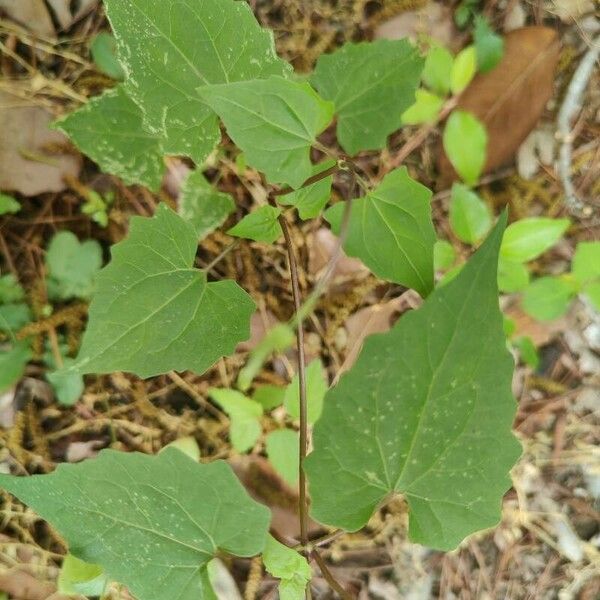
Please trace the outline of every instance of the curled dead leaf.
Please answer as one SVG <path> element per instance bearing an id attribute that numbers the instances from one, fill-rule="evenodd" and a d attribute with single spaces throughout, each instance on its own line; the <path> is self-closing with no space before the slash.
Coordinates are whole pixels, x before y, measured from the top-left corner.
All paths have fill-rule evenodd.
<path id="1" fill-rule="evenodd" d="M 559 41 L 555 30 L 541 26 L 531 26 L 517 29 L 506 34 L 504 55 L 497 67 L 484 74 L 478 74 L 459 98 L 457 108 L 470 112 L 485 124 L 488 132 L 488 149 L 484 172 L 489 172 L 510 161 L 519 147 L 535 126 L 553 92 L 554 75 L 559 56 Z M 441 185 L 445 186 L 458 177 L 440 145 L 438 164 Z"/>

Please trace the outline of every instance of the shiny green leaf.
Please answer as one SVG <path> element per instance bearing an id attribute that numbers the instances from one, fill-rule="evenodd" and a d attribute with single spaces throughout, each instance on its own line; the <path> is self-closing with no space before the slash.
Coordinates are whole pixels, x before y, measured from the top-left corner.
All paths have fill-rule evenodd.
<path id="1" fill-rule="evenodd" d="M 570 221 L 566 219 L 556 219 L 541 217 L 533 217 L 519 220 L 513 223 L 506 229 L 501 249 L 501 257 L 514 262 L 525 262 L 535 259 L 558 242 L 570 225 Z"/>
<path id="2" fill-rule="evenodd" d="M 450 51 L 443 47 L 438 45 L 433 45 L 428 52 L 425 63 L 422 75 L 422 80 L 432 91 L 441 96 L 445 96 L 449 93 L 451 84 L 451 77 L 454 59 Z"/>
<path id="3" fill-rule="evenodd" d="M 491 212 L 487 206 L 477 194 L 464 185 L 457 183 L 452 186 L 449 215 L 450 225 L 455 235 L 462 241 L 469 244 L 474 244 L 480 241 L 488 232 L 492 224 Z"/>
<path id="4" fill-rule="evenodd" d="M 443 105 L 443 99 L 426 90 L 420 89 L 416 91 L 416 102 L 408 108 L 402 115 L 402 120 L 403 124 L 412 125 L 435 122 Z"/>

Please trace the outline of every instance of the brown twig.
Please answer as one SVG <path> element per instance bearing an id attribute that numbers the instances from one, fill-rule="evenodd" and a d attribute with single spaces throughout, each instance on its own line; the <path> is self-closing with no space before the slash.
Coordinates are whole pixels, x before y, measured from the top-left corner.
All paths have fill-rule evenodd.
<path id="1" fill-rule="evenodd" d="M 335 578 L 327 566 L 325 561 L 317 550 L 313 548 L 311 555 L 317 563 L 320 569 L 322 574 L 332 589 L 336 591 L 343 600 L 354 600 L 351 594 L 347 592 L 339 582 Z"/>
<path id="2" fill-rule="evenodd" d="M 278 190 L 273 191 L 272 194 L 274 196 L 279 196 L 287 194 L 307 187 L 335 173 L 339 170 L 339 163 L 337 163 L 329 168 L 308 178 L 297 190 L 289 187 Z"/>

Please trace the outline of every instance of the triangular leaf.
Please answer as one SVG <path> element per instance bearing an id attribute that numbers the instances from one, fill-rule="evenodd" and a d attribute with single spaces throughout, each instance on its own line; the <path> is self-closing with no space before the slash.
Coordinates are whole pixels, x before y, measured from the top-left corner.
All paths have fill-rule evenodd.
<path id="1" fill-rule="evenodd" d="M 112 248 L 112 262 L 98 274 L 96 292 L 89 311 L 89 321 L 75 367 L 82 373 L 104 373 L 116 371 L 130 371 L 144 378 L 173 370 L 190 370 L 201 374 L 220 357 L 233 352 L 237 343 L 249 338 L 249 324 L 255 305 L 248 295 L 233 281 L 208 282 L 204 271 L 193 268 L 197 245 L 197 236 L 192 226 L 162 203 L 153 218 L 132 217 L 129 236 Z"/>
<path id="2" fill-rule="evenodd" d="M 353 201 L 347 237 L 344 248 L 349 255 L 360 258 L 376 276 L 416 289 L 424 298 L 433 288 L 433 249 L 436 239 L 431 219 L 430 190 L 412 179 L 406 168 L 402 167 L 389 173 L 377 188 L 364 197 Z M 344 208 L 341 202 L 326 211 L 325 216 L 330 222 L 335 233 L 339 233 Z"/>
<path id="3" fill-rule="evenodd" d="M 155 456 L 104 450 L 96 458 L 77 464 L 61 464 L 52 474 L 26 477 L 0 475 L 0 486 L 16 496 L 51 524 L 65 538 L 73 555 L 83 561 L 102 566 L 110 578 L 127 586 L 136 597 L 157 600 L 191 600 L 214 599 L 208 580 L 206 565 L 220 550 L 238 556 L 251 556 L 263 551 L 270 520 L 270 511 L 250 498 L 228 465 L 221 460 L 206 464 L 195 463 L 177 449 L 170 448 Z"/>
<path id="4" fill-rule="evenodd" d="M 247 215 L 233 227 L 226 232 L 230 235 L 267 243 L 272 243 L 282 235 L 282 230 L 278 218 L 282 211 L 280 208 L 267 205 L 258 208 L 251 212 Z"/>
<path id="5" fill-rule="evenodd" d="M 202 87 L 198 93 L 222 119 L 230 136 L 239 148 L 243 151 L 248 164 L 263 172 L 271 182 L 287 184 L 295 189 L 311 176 L 313 167 L 310 161 L 310 149 L 318 134 L 326 128 L 333 116 L 333 105 L 321 99 L 308 83 L 292 81 L 281 77 L 273 77 L 266 79 Z"/>
<path id="6" fill-rule="evenodd" d="M 186 154 L 200 164 L 211 151 L 219 139 L 218 123 L 215 115 L 202 101 L 197 92 L 198 87 L 213 83 L 226 83 L 289 73 L 290 67 L 275 54 L 272 32 L 260 28 L 248 4 L 232 0 L 179 0 L 175 2 L 158 2 L 154 0 L 105 0 L 104 4 L 117 41 L 120 61 L 127 74 L 125 85 L 129 94 L 142 109 L 146 123 L 152 131 L 161 133 L 165 136 L 164 149 L 167 154 Z"/>
<path id="7" fill-rule="evenodd" d="M 511 392 L 513 361 L 507 350 L 496 285 L 496 264 L 505 221 L 504 216 L 481 248 L 452 281 L 434 291 L 420 309 L 405 314 L 390 332 L 369 337 L 355 365 L 326 396 L 323 414 L 314 429 L 314 450 L 305 463 L 310 483 L 313 518 L 329 525 L 354 531 L 366 524 L 376 506 L 392 493 L 403 493 L 409 504 L 409 533 L 412 540 L 444 551 L 455 547 L 463 538 L 476 530 L 492 526 L 499 521 L 501 498 L 510 485 L 508 473 L 520 454 L 520 446 L 510 430 L 517 406 Z"/>
<path id="8" fill-rule="evenodd" d="M 362 150 L 376 150 L 385 147 L 387 136 L 401 127 L 401 114 L 415 102 L 415 96 L 424 62 L 416 49 L 406 40 L 382 40 L 371 42 L 347 43 L 340 49 L 330 54 L 322 55 L 318 60 L 311 81 L 324 99 L 333 101 L 338 118 L 337 135 L 340 144 L 348 154 L 353 155 Z"/>

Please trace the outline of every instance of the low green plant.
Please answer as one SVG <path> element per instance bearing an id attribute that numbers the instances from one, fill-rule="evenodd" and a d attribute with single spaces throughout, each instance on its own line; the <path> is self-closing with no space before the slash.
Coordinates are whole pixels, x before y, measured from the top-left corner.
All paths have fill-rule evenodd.
<path id="1" fill-rule="evenodd" d="M 238 377 L 238 390 L 212 389 L 209 396 L 231 417 L 230 441 L 238 451 L 246 451 L 259 441 L 262 413 L 283 404 L 297 431 L 284 427 L 266 436 L 267 454 L 288 482 L 298 481 L 301 534 L 296 550 L 269 538 L 270 511 L 250 497 L 225 461 L 199 463 L 174 446 L 154 456 L 103 450 L 98 457 L 78 464 L 61 464 L 53 473 L 28 477 L 0 476 L 0 485 L 34 509 L 64 537 L 72 556 L 62 573 L 76 592 L 102 575 L 125 585 L 138 599 L 213 599 L 210 561 L 222 554 L 245 557 L 261 554 L 267 571 L 280 580 L 280 598 L 302 598 L 311 576 L 310 559 L 327 568 L 308 536 L 308 515 L 326 526 L 352 532 L 364 526 L 376 509 L 400 493 L 408 503 L 410 540 L 448 551 L 474 532 L 498 523 L 502 497 L 510 485 L 509 472 L 522 451 L 510 428 L 517 408 L 511 392 L 513 361 L 507 349 L 498 301 L 497 270 L 507 216 L 472 227 L 471 200 L 464 200 L 464 233 L 479 242 L 489 228 L 488 237 L 449 282 L 434 288 L 435 232 L 431 216 L 431 191 L 412 179 L 405 166 L 391 171 L 378 183 L 367 181 L 352 157 L 359 152 L 382 149 L 414 101 L 424 62 L 417 50 L 405 40 L 350 44 L 320 58 L 309 78 L 296 77 L 289 65 L 276 55 L 271 33 L 260 28 L 247 3 L 230 0 L 165 0 L 104 0 L 126 80 L 57 123 L 102 169 L 157 191 L 165 171 L 164 155 L 185 155 L 199 166 L 188 178 L 179 214 L 161 203 L 152 218 L 132 217 L 128 236 L 112 248 L 110 263 L 95 276 L 88 323 L 77 358 L 59 372 L 64 376 L 126 371 L 144 377 L 186 369 L 201 374 L 248 337 L 255 301 L 233 280 L 214 281 L 194 264 L 199 239 L 221 225 L 232 210 L 231 198 L 210 187 L 200 169 L 220 140 L 219 119 L 244 156 L 244 169 L 253 168 L 279 189 L 229 231 L 233 235 L 270 243 L 283 235 L 289 259 L 296 316 L 273 329 Z M 348 254 L 361 260 L 375 275 L 398 286 L 415 289 L 424 299 L 422 307 L 404 315 L 388 333 L 369 336 L 355 364 L 329 390 L 320 361 L 304 364 L 303 319 L 316 306 L 313 295 L 302 305 L 288 217 L 317 218 L 329 200 L 331 183 L 341 174 L 361 189 L 323 213 Z M 300 371 L 286 390 L 252 388 L 255 375 L 271 351 L 288 347 L 296 329 Z M 91 261 L 80 245 L 71 260 L 88 266 L 75 274 L 58 261 L 49 275 L 66 274 L 53 288 L 59 299 L 88 292 Z M 473 152 L 456 159 L 453 123 L 444 140 L 466 185 L 476 182 L 484 163 Z M 475 55 L 469 48 L 458 56 L 448 90 L 459 94 L 475 71 Z M 473 147 L 485 151 L 483 137 L 470 116 L 456 111 L 452 116 L 460 128 L 473 129 Z M 317 138 L 334 120 L 342 155 L 323 145 Z M 314 422 L 313 450 L 307 457 L 309 422 Z M 312 164 L 315 150 L 329 161 Z M 75 249 L 77 240 L 63 238 L 65 247 Z"/>

